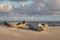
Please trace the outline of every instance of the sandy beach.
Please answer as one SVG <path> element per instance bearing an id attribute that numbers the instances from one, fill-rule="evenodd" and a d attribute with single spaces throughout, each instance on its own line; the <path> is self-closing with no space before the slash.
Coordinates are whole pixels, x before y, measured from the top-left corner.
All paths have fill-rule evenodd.
<path id="1" fill-rule="evenodd" d="M 58 26 L 54 27 L 49 27 L 48 30 L 47 30 L 43 32 L 34 31 L 30 30 L 27 30 L 15 28 L 10 28 L 4 27 L 0 27 L 0 40 L 60 40 L 60 27 L 56 27 Z"/>

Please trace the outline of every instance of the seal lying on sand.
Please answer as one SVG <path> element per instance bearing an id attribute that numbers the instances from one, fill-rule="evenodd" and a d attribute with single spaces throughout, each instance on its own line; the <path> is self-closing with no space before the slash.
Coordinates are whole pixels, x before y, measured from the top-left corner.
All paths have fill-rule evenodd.
<path id="1" fill-rule="evenodd" d="M 48 25 L 47 24 L 43 24 L 39 23 L 36 25 L 30 25 L 29 28 L 30 29 L 37 31 L 44 31 L 48 29 Z"/>
<path id="2" fill-rule="evenodd" d="M 4 21 L 3 24 L 4 25 L 8 27 L 13 27 L 22 28 L 26 27 L 26 23 L 27 22 L 23 21 L 19 23 L 14 22 L 10 23 L 9 23 L 6 21 Z"/>
<path id="3" fill-rule="evenodd" d="M 5 21 L 4 20 L 3 24 L 9 27 L 13 27 L 20 28 L 24 28 L 33 30 L 38 31 L 44 31 L 48 29 L 48 24 L 40 24 L 42 23 L 34 24 L 28 24 L 24 21 L 17 23 L 11 23 L 11 24 Z"/>
<path id="4" fill-rule="evenodd" d="M 16 22 L 11 22 L 13 23 L 5 21 L 4 20 L 3 25 L 4 25 L 8 27 L 16 27 L 17 22 L 16 24 Z"/>
<path id="5" fill-rule="evenodd" d="M 15 25 L 19 28 L 25 28 L 27 24 L 26 23 L 25 21 L 20 22 L 22 23 L 18 23 Z"/>
<path id="6" fill-rule="evenodd" d="M 44 31 L 48 29 L 48 24 L 43 24 L 39 23 L 38 26 L 39 28 L 40 26 L 40 30 L 43 31 Z"/>
<path id="7" fill-rule="evenodd" d="M 42 24 L 44 30 L 47 30 L 48 28 L 48 24 Z"/>
<path id="8" fill-rule="evenodd" d="M 5 21 L 2 23 L 6 26 L 11 27 L 11 25 L 6 21 Z"/>

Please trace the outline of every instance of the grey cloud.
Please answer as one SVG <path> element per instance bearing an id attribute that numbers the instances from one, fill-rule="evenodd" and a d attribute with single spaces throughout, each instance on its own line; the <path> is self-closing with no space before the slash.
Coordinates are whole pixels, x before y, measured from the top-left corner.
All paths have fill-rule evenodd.
<path id="1" fill-rule="evenodd" d="M 23 7 L 19 9 L 20 8 L 13 9 L 12 12 L 15 12 L 19 14 L 20 14 L 33 15 L 54 15 L 52 14 L 56 13 L 56 16 L 58 14 L 59 16 L 59 13 L 57 13 L 54 11 L 60 10 L 60 7 L 58 6 L 59 4 L 55 2 L 57 1 L 58 2 L 57 0 L 53 1 L 55 0 L 32 0 L 34 3 L 30 5 L 24 5 L 24 7 Z M 24 1 L 22 0 L 9 0 L 12 1 Z M 26 1 L 28 0 L 23 0 Z M 56 4 L 57 6 L 54 5 Z M 51 12 L 52 11 L 54 12 Z M 57 4 L 58 4 L 58 5 L 57 5 Z"/>
<path id="2" fill-rule="evenodd" d="M 49 0 L 50 2 L 49 6 L 50 5 L 51 6 L 51 10 L 60 10 L 60 0 Z"/>
<path id="3" fill-rule="evenodd" d="M 35 2 L 29 7 L 27 8 L 29 9 L 25 8 L 27 9 L 24 9 L 29 11 L 26 13 L 28 14 L 28 12 L 31 14 L 35 14 L 33 15 L 37 14 L 40 15 L 38 14 L 42 15 L 40 14 L 47 15 L 59 15 L 60 12 L 58 14 L 57 11 L 60 11 L 60 6 L 58 5 L 60 5 L 60 1 L 58 0 L 32 0 Z M 38 9 L 39 9 L 39 10 L 38 11 Z M 52 13 L 52 11 L 53 11 L 53 12 Z M 55 11 L 56 11 L 56 12 L 55 13 Z"/>
<path id="4" fill-rule="evenodd" d="M 24 5 L 25 6 L 20 9 L 17 8 L 17 9 L 13 9 L 13 11 L 21 14 L 26 14 L 26 15 L 55 15 L 56 14 L 56 15 L 59 15 L 60 14 L 54 11 L 59 11 L 60 10 L 60 6 L 59 6 L 60 4 L 58 3 L 57 2 L 58 2 L 57 0 L 32 0 L 34 3 L 30 5 Z M 57 6 L 54 5 L 56 4 Z M 56 1 L 57 1 L 57 2 Z M 20 11 L 20 12 L 19 12 Z M 53 11 L 53 12 L 52 12 Z"/>
<path id="5" fill-rule="evenodd" d="M 42 12 L 49 10 L 48 7 L 49 9 L 48 5 L 49 4 L 45 2 L 45 4 L 43 0 L 32 0 L 35 2 L 33 4 L 27 7 L 25 5 L 25 12 L 27 10 L 27 14 L 38 14 L 38 15 L 41 14 L 45 14 Z M 27 8 L 28 8 L 29 9 L 27 9 Z M 30 13 L 28 13 L 28 12 L 29 12 Z"/>
<path id="6" fill-rule="evenodd" d="M 8 0 L 11 1 L 17 1 L 17 2 L 21 1 L 25 2 L 23 1 L 29 1 L 27 0 Z"/>

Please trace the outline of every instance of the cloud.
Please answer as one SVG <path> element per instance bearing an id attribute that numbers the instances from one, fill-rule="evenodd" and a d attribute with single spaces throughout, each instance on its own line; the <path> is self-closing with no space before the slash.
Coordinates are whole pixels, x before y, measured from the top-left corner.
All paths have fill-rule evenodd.
<path id="1" fill-rule="evenodd" d="M 14 20 L 17 21 L 18 20 L 18 21 L 21 21 L 21 20 L 30 20 L 30 21 L 33 20 L 33 21 L 35 20 L 36 22 L 38 18 L 38 20 L 43 20 L 44 19 L 44 20 L 48 20 L 48 19 L 45 19 L 46 17 L 44 17 L 40 15 L 47 15 L 48 14 L 48 15 L 53 15 L 54 14 L 57 15 L 57 12 L 51 12 L 50 10 L 54 9 L 54 10 L 57 9 L 58 10 L 60 8 L 58 7 L 58 9 L 57 9 L 57 6 L 58 6 L 56 3 L 57 3 L 51 0 L 30 0 L 28 1 L 28 0 L 10 0 L 10 1 L 0 1 L 2 3 L 0 4 L 0 17 L 1 19 L 0 20 L 9 20 L 9 21 L 14 21 Z M 55 3 L 57 6 L 55 6 Z M 32 17 L 32 15 L 34 16 Z M 60 14 L 58 13 L 58 14 Z M 47 17 L 49 17 L 47 16 Z M 22 2 L 22 3 L 21 3 Z M 29 2 L 30 2 L 30 3 Z M 59 4 L 59 3 L 58 4 Z M 54 6 L 53 5 L 54 5 Z M 55 6 L 55 7 L 54 6 Z M 56 13 L 56 14 L 55 14 Z M 12 20 L 13 19 L 13 20 Z"/>
<path id="2" fill-rule="evenodd" d="M 13 6 L 11 4 L 7 4 L 1 3 L 0 6 L 0 12 L 8 12 L 12 10 Z"/>
<path id="3" fill-rule="evenodd" d="M 19 2 L 24 1 L 22 2 L 27 1 L 29 0 L 27 0 L 8 0 L 10 1 L 14 1 Z"/>
<path id="4" fill-rule="evenodd" d="M 43 14 L 43 13 L 41 13 L 43 11 L 44 12 L 50 9 L 48 9 L 48 1 L 47 0 L 45 1 L 45 0 L 32 0 L 33 3 L 31 5 L 27 5 L 23 7 L 24 10 L 23 11 L 24 13 L 26 12 L 27 14 L 33 14 L 34 15 L 34 14 L 38 14 L 39 15 L 39 14 Z M 25 12 L 24 11 L 25 11 Z"/>
<path id="5" fill-rule="evenodd" d="M 59 0 L 29 0 L 27 1 L 27 0 L 24 0 L 24 1 L 26 1 L 26 2 L 23 2 L 23 0 L 15 0 L 15 1 L 14 0 L 10 0 L 10 1 L 14 1 L 13 3 L 15 8 L 12 9 L 13 11 L 12 12 L 16 12 L 18 14 L 20 13 L 20 14 L 26 14 L 26 15 L 59 15 L 59 13 L 55 12 L 55 9 L 57 11 L 60 10 L 60 6 L 59 5 L 60 5 L 60 1 Z M 17 1 L 19 1 L 19 4 L 17 3 Z M 11 7 L 10 7 L 10 10 L 11 10 Z M 31 2 L 29 3 L 29 1 Z M 16 7 L 16 5 L 18 6 Z M 9 3 L 11 3 L 9 2 Z M 16 2 L 14 3 L 14 2 Z M 21 1 L 22 1 L 22 2 Z M 29 3 L 29 4 L 28 3 Z M 18 5 L 17 4 L 18 4 Z M 18 7 L 18 8 L 17 7 Z M 53 11 L 53 12 L 52 12 Z"/>
<path id="6" fill-rule="evenodd" d="M 50 1 L 50 5 L 52 10 L 60 10 L 60 0 L 48 0 Z"/>
<path id="7" fill-rule="evenodd" d="M 59 4 L 60 6 L 60 0 L 32 0 L 34 3 L 28 6 L 24 6 L 23 10 L 24 8 L 24 12 L 25 10 L 27 14 L 31 14 L 36 15 L 34 14 L 40 15 L 38 14 L 42 15 L 40 14 L 45 15 L 59 15 L 60 12 L 58 14 L 57 12 L 59 11 L 60 11 L 60 7 Z M 27 10 L 27 8 L 28 8 L 28 9 Z M 53 11 L 53 12 L 52 13 L 52 11 Z M 55 12 L 55 11 L 56 11 L 56 12 Z"/>
<path id="8" fill-rule="evenodd" d="M 0 4 L 0 9 L 4 9 L 4 4 Z"/>

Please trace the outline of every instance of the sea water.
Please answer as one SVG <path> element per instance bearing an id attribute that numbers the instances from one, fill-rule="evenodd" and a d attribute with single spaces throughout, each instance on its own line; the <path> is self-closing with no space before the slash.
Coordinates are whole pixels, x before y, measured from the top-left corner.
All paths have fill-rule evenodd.
<path id="1" fill-rule="evenodd" d="M 26 21 L 27 24 L 36 25 L 39 23 L 48 24 L 50 26 L 60 26 L 60 21 Z M 14 23 L 18 22 L 16 23 L 21 22 L 23 21 L 21 21 L 6 21 L 9 23 L 16 22 Z M 3 25 L 3 21 L 0 21 L 0 25 Z"/>

